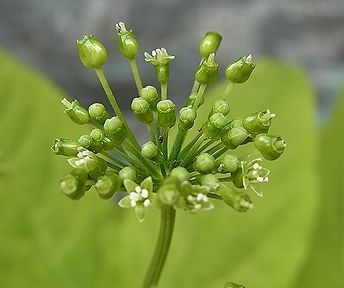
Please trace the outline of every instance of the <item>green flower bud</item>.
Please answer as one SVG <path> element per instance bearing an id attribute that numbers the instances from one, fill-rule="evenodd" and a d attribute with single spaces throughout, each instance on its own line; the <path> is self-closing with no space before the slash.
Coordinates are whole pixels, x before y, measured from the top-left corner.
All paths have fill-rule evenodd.
<path id="1" fill-rule="evenodd" d="M 144 144 L 143 145 L 141 150 L 141 154 L 145 159 L 149 159 L 150 160 L 155 159 L 158 155 L 158 147 L 151 141 L 148 142 Z"/>
<path id="2" fill-rule="evenodd" d="M 117 175 L 105 175 L 98 178 L 96 183 L 95 186 L 96 189 L 100 198 L 105 199 L 111 199 L 114 194 L 114 193 L 118 191 L 121 185 L 121 178 Z"/>
<path id="3" fill-rule="evenodd" d="M 138 53 L 139 49 L 139 46 L 135 35 L 132 30 L 127 30 L 124 23 L 122 21 L 115 25 L 118 32 L 117 35 L 117 40 L 120 51 L 120 52 L 124 57 L 129 59 L 130 60 L 134 59 Z"/>
<path id="4" fill-rule="evenodd" d="M 215 113 L 210 117 L 208 121 L 203 124 L 202 129 L 205 135 L 205 136 L 210 138 L 215 139 L 220 136 L 220 132 L 223 127 L 227 124 L 227 118 L 221 113 Z"/>
<path id="5" fill-rule="evenodd" d="M 253 56 L 249 55 L 248 56 L 244 56 L 240 58 L 236 61 L 228 65 L 227 69 L 226 67 L 225 75 L 227 79 L 234 83 L 240 84 L 246 82 L 249 78 L 251 74 L 255 67 L 255 65 L 252 61 L 252 57 Z"/>
<path id="6" fill-rule="evenodd" d="M 241 190 L 229 187 L 228 186 L 224 184 L 220 184 L 220 186 L 218 190 L 217 190 L 220 195 L 225 203 L 234 209 L 239 212 L 245 212 L 253 207 L 252 201 L 248 195 L 245 191 L 246 190 Z M 242 287 L 240 286 L 228 286 L 231 287 Z"/>
<path id="7" fill-rule="evenodd" d="M 232 154 L 226 154 L 219 160 L 219 164 L 218 171 L 224 173 L 232 173 L 236 171 L 240 166 L 240 162 L 237 156 Z"/>
<path id="8" fill-rule="evenodd" d="M 90 137 L 96 141 L 96 142 L 100 142 L 104 140 L 105 138 L 105 133 L 101 130 L 96 128 L 94 129 L 90 132 Z"/>
<path id="9" fill-rule="evenodd" d="M 95 37 L 91 35 L 87 36 L 84 36 L 82 40 L 78 40 L 77 43 L 77 50 L 81 61 L 86 68 L 95 69 L 99 69 L 106 63 L 107 59 L 107 52 L 105 48 L 101 42 Z"/>
<path id="10" fill-rule="evenodd" d="M 166 84 L 169 78 L 169 62 L 175 58 L 175 56 L 169 55 L 166 50 L 166 49 L 162 48 L 161 49 L 157 49 L 152 51 L 152 55 L 146 52 L 144 53 L 145 59 L 145 61 L 150 63 L 154 65 L 155 72 L 157 76 L 158 81 L 162 84 Z"/>
<path id="11" fill-rule="evenodd" d="M 194 163 L 194 167 L 196 171 L 203 174 L 207 174 L 212 172 L 215 168 L 215 164 L 216 165 L 214 156 L 211 155 L 207 153 L 202 153 L 204 154 L 200 154 L 196 159 Z"/>
<path id="12" fill-rule="evenodd" d="M 255 146 L 261 153 L 265 159 L 270 160 L 275 160 L 280 157 L 282 153 L 283 153 L 286 146 L 285 142 L 282 138 L 278 136 L 274 136 L 266 134 L 259 134 L 254 138 L 254 142 Z"/>
<path id="13" fill-rule="evenodd" d="M 197 116 L 196 110 L 192 108 L 188 107 L 183 107 L 179 112 L 179 116 L 178 129 L 183 132 L 184 132 L 192 128 L 194 124 L 194 122 Z"/>
<path id="14" fill-rule="evenodd" d="M 210 116 L 216 113 L 220 113 L 224 115 L 225 117 L 230 111 L 230 106 L 228 102 L 224 100 L 217 100 L 214 104 L 214 106 L 211 112 L 211 114 Z"/>
<path id="15" fill-rule="evenodd" d="M 180 195 L 180 192 L 177 185 L 172 182 L 174 181 L 169 180 L 160 187 L 157 192 L 159 198 L 162 203 L 169 206 L 172 206 L 176 204 Z"/>
<path id="16" fill-rule="evenodd" d="M 132 110 L 135 114 L 138 120 L 144 123 L 149 124 L 153 121 L 153 112 L 149 104 L 145 99 L 140 97 L 141 98 L 134 98 L 131 104 L 131 108 Z"/>
<path id="17" fill-rule="evenodd" d="M 78 143 L 83 147 L 95 153 L 97 153 L 101 151 L 103 147 L 101 146 L 103 146 L 100 142 L 96 142 L 90 135 L 83 135 L 78 139 Z"/>
<path id="18" fill-rule="evenodd" d="M 127 166 L 126 166 L 119 171 L 119 175 L 122 180 L 123 181 L 127 179 L 134 181 L 135 181 L 137 177 L 137 173 L 135 169 L 133 167 Z"/>
<path id="19" fill-rule="evenodd" d="M 183 167 L 180 166 L 173 169 L 172 170 L 170 174 L 173 178 L 174 177 L 178 178 L 181 182 L 186 181 L 188 181 L 190 178 L 190 173 Z"/>
<path id="20" fill-rule="evenodd" d="M 224 288 L 246 288 L 242 285 L 236 284 L 232 282 L 228 282 L 226 283 Z"/>
<path id="21" fill-rule="evenodd" d="M 202 84 L 205 84 L 209 83 L 217 78 L 218 70 L 218 65 L 215 61 L 215 54 L 211 53 L 207 59 L 202 61 L 202 62 L 199 68 L 196 72 L 195 77 L 196 81 Z"/>
<path id="22" fill-rule="evenodd" d="M 248 137 L 249 137 L 249 133 L 248 132 L 245 128 L 241 127 L 232 127 L 228 132 L 222 139 L 225 145 L 231 146 L 237 146 L 243 144 Z"/>
<path id="23" fill-rule="evenodd" d="M 63 193 L 70 198 L 74 200 L 80 199 L 84 194 L 86 189 L 85 187 L 85 183 L 87 179 L 87 173 L 84 169 L 76 168 L 75 168 L 68 174 L 63 177 L 60 181 L 60 188 Z"/>
<path id="24" fill-rule="evenodd" d="M 79 151 L 77 155 L 77 158 L 72 158 L 67 160 L 72 167 L 77 168 L 81 168 L 87 171 L 88 172 L 90 172 L 94 170 L 98 167 L 99 162 L 98 161 L 98 157 L 92 152 L 88 150 L 83 148 L 79 148 Z"/>
<path id="25" fill-rule="evenodd" d="M 230 123 L 230 128 L 239 127 L 243 127 L 242 122 L 244 121 L 240 118 L 234 118 Z"/>
<path id="26" fill-rule="evenodd" d="M 209 192 L 216 192 L 219 187 L 220 182 L 219 181 L 215 174 L 205 174 L 207 175 L 202 175 L 197 177 L 197 179 L 200 184 L 200 185 L 208 187 Z"/>
<path id="27" fill-rule="evenodd" d="M 156 110 L 156 107 L 159 100 L 159 97 L 157 89 L 153 86 L 147 86 L 141 89 L 141 97 L 146 100 L 149 104 L 151 108 L 151 109 Z"/>
<path id="28" fill-rule="evenodd" d="M 80 147 L 79 143 L 69 139 L 59 138 L 55 140 L 54 144 L 51 148 L 52 151 L 57 155 L 72 156 L 76 156 L 78 152 L 78 148 Z"/>
<path id="29" fill-rule="evenodd" d="M 219 47 L 222 40 L 222 36 L 218 33 L 216 32 L 210 31 L 206 33 L 201 42 L 200 45 L 199 50 L 200 48 L 200 54 L 202 58 L 208 58 L 209 54 L 214 53 L 216 53 Z"/>
<path id="30" fill-rule="evenodd" d="M 123 123 L 122 122 L 119 117 L 116 116 L 106 120 L 104 124 L 104 129 L 107 135 L 115 145 L 119 145 L 122 144 L 125 139 L 127 135 L 127 130 Z"/>
<path id="31" fill-rule="evenodd" d="M 255 135 L 263 133 L 267 133 L 271 124 L 271 119 L 275 117 L 275 114 L 271 113 L 269 109 L 264 112 L 257 112 L 249 115 L 245 118 L 244 119 L 242 123 L 244 128 L 248 131 Z"/>
<path id="32" fill-rule="evenodd" d="M 71 104 L 65 97 L 61 102 L 66 108 L 65 112 L 70 118 L 73 122 L 80 125 L 85 124 L 86 124 L 90 121 L 90 117 L 87 110 L 81 106 L 77 100 L 74 100 Z"/>
<path id="33" fill-rule="evenodd" d="M 176 121 L 175 110 L 175 105 L 170 99 L 166 100 L 159 101 L 157 105 L 158 117 L 157 121 L 160 126 L 165 128 L 169 127 L 170 128 L 174 126 Z"/>
<path id="34" fill-rule="evenodd" d="M 103 104 L 99 103 L 93 103 L 88 109 L 89 114 L 91 118 L 92 119 L 98 123 L 102 125 L 106 122 L 105 121 L 109 118 L 109 115 L 106 109 Z"/>

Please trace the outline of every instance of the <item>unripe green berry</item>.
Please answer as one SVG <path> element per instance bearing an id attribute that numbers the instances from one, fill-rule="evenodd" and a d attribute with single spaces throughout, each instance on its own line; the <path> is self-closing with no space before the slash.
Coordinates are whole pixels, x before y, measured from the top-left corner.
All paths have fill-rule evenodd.
<path id="1" fill-rule="evenodd" d="M 255 67 L 255 65 L 252 61 L 252 57 L 253 56 L 249 55 L 248 56 L 244 56 L 240 58 L 234 62 L 228 65 L 227 69 L 226 67 L 225 75 L 227 79 L 234 83 L 240 84 L 246 82 L 249 78 L 251 74 Z"/>
<path id="2" fill-rule="evenodd" d="M 240 162 L 237 156 L 232 154 L 228 154 L 230 153 L 226 154 L 219 160 L 219 172 L 232 173 L 236 171 L 240 166 Z"/>
<path id="3" fill-rule="evenodd" d="M 158 154 L 158 148 L 152 141 L 146 142 L 148 143 L 143 144 L 141 151 L 141 155 L 145 158 L 151 160 L 156 158 Z"/>
<path id="4" fill-rule="evenodd" d="M 119 175 L 122 180 L 123 181 L 127 179 L 132 180 L 130 181 L 135 181 L 137 176 L 137 174 L 136 169 L 132 168 L 134 167 L 126 166 L 119 171 Z"/>
<path id="5" fill-rule="evenodd" d="M 106 133 L 111 140 L 115 145 L 119 145 L 122 144 L 125 139 L 127 135 L 127 130 L 122 122 L 119 117 L 116 116 L 106 120 L 104 124 L 104 129 Z"/>
<path id="6" fill-rule="evenodd" d="M 211 53 L 207 59 L 204 59 L 196 72 L 195 76 L 195 80 L 201 84 L 205 84 L 209 83 L 217 78 L 218 70 L 218 65 L 215 61 L 215 54 Z"/>
<path id="7" fill-rule="evenodd" d="M 111 199 L 114 194 L 114 193 L 118 191 L 121 185 L 121 180 L 120 176 L 116 175 L 105 175 L 98 178 L 96 183 L 95 186 L 96 189 L 100 198 L 105 199 Z"/>
<path id="8" fill-rule="evenodd" d="M 254 138 L 254 143 L 256 147 L 261 153 L 265 159 L 270 160 L 275 160 L 281 156 L 284 151 L 286 144 L 284 140 L 280 137 L 279 136 L 275 136 L 263 133 L 258 135 Z"/>
<path id="9" fill-rule="evenodd" d="M 80 105 L 78 101 L 76 100 L 70 103 L 65 97 L 61 102 L 65 107 L 66 107 L 65 112 L 74 123 L 81 125 L 86 124 L 90 121 L 90 117 L 88 111 Z"/>
<path id="10" fill-rule="evenodd" d="M 160 126 L 166 128 L 170 128 L 174 126 L 176 121 L 175 110 L 175 105 L 171 100 L 167 99 L 168 100 L 163 100 L 157 103 L 158 118 L 157 121 Z"/>
<path id="11" fill-rule="evenodd" d="M 77 50 L 81 61 L 86 68 L 95 69 L 99 69 L 106 63 L 107 59 L 107 52 L 105 48 L 101 42 L 95 37 L 91 35 L 87 36 L 84 36 L 82 40 L 78 40 L 77 43 Z"/>
<path id="12" fill-rule="evenodd" d="M 197 116 L 196 110 L 190 107 L 183 107 L 179 112 L 179 118 L 178 129 L 183 132 L 184 132 L 192 128 L 194 124 L 194 122 Z"/>
<path id="13" fill-rule="evenodd" d="M 214 53 L 216 53 L 219 47 L 222 40 L 222 36 L 218 33 L 216 32 L 210 31 L 206 33 L 201 42 L 200 45 L 199 50 L 200 48 L 200 54 L 202 57 L 203 58 L 208 58 L 209 54 Z"/>
<path id="14" fill-rule="evenodd" d="M 177 178 L 182 182 L 184 181 L 188 181 L 190 178 L 190 173 L 183 167 L 180 166 L 175 168 L 171 171 L 170 175 Z"/>
<path id="15" fill-rule="evenodd" d="M 218 191 L 222 198 L 225 203 L 234 209 L 239 212 L 245 212 L 253 207 L 252 201 L 248 195 L 245 191 L 246 190 L 241 190 L 229 187 L 228 186 L 224 184 L 220 184 Z M 227 286 L 230 287 L 243 287 L 240 285 L 238 286 Z"/>
<path id="16" fill-rule="evenodd" d="M 60 188 L 63 193 L 70 198 L 74 200 L 80 199 L 84 194 L 86 189 L 85 188 L 85 183 L 87 179 L 87 172 L 83 169 L 78 168 L 74 168 L 71 172 L 63 177 L 62 178 L 60 182 Z"/>
<path id="17" fill-rule="evenodd" d="M 215 168 L 216 162 L 215 164 L 215 159 L 212 155 L 207 153 L 203 153 L 197 157 L 194 163 L 194 167 L 196 171 L 203 174 L 207 174 L 212 172 Z"/>
<path id="18" fill-rule="evenodd" d="M 151 109 L 156 110 L 156 107 L 159 100 L 159 97 L 157 89 L 153 86 L 147 86 L 141 89 L 141 97 L 146 100 L 149 104 L 151 108 Z"/>
<path id="19" fill-rule="evenodd" d="M 52 151 L 57 155 L 72 156 L 76 156 L 78 152 L 78 148 L 82 146 L 81 145 L 73 140 L 61 138 L 59 138 L 55 140 L 54 144 L 51 148 Z"/>
<path id="20" fill-rule="evenodd" d="M 103 104 L 99 103 L 93 103 L 88 109 L 89 114 L 91 118 L 92 119 L 98 123 L 102 125 L 106 122 L 105 121 L 109 118 L 109 115 L 106 109 Z"/>
<path id="21" fill-rule="evenodd" d="M 144 99 L 140 97 L 141 98 L 134 98 L 131 104 L 131 108 L 138 120 L 144 123 L 149 124 L 153 121 L 153 112 L 148 102 Z"/>
<path id="22" fill-rule="evenodd" d="M 118 32 L 117 35 L 117 41 L 119 48 L 120 52 L 124 57 L 129 59 L 130 60 L 134 59 L 138 53 L 139 49 L 139 46 L 135 35 L 132 30 L 127 30 L 124 23 L 122 21 L 115 25 Z"/>

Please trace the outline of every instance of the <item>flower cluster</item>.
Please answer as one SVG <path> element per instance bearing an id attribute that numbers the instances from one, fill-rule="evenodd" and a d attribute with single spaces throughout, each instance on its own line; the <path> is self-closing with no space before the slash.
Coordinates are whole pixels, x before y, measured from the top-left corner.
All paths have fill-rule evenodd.
<path id="1" fill-rule="evenodd" d="M 70 102 L 66 99 L 62 100 L 66 113 L 72 121 L 79 125 L 88 124 L 94 127 L 88 135 L 82 135 L 76 140 L 60 138 L 56 139 L 52 149 L 55 154 L 71 157 L 68 161 L 73 168 L 71 172 L 63 177 L 60 184 L 62 192 L 72 199 L 79 199 L 93 187 L 102 199 L 110 199 L 118 190 L 129 194 L 120 200 L 119 206 L 125 208 L 133 208 L 140 223 L 145 219 L 149 208 L 154 207 L 159 209 L 166 206 L 194 213 L 213 209 L 212 199 L 221 200 L 236 210 L 242 212 L 253 207 L 248 188 L 254 191 L 262 197 L 260 185 L 268 181 L 269 170 L 262 167 L 262 156 L 268 160 L 275 160 L 282 154 L 286 145 L 281 137 L 268 134 L 271 122 L 275 115 L 268 110 L 260 111 L 238 118 L 231 118 L 230 93 L 234 85 L 239 85 L 247 81 L 255 67 L 251 55 L 241 57 L 227 66 L 225 74 L 229 84 L 223 93 L 213 104 L 206 121 L 199 127 L 194 127 L 198 109 L 205 102 L 204 93 L 208 84 L 218 77 L 218 64 L 214 58 L 222 40 L 221 35 L 215 32 L 208 32 L 201 41 L 200 48 L 201 61 L 196 71 L 194 84 L 185 106 L 179 110 L 177 117 L 174 101 L 168 99 L 167 86 L 170 70 L 169 64 L 176 57 L 171 55 L 163 48 L 153 50 L 151 54 L 144 52 L 145 60 L 153 65 L 160 85 L 160 96 L 157 88 L 151 85 L 143 87 L 136 59 L 139 49 L 138 43 L 134 32 L 126 29 L 124 23 L 116 24 L 118 45 L 121 53 L 129 61 L 137 89 L 137 97 L 132 100 L 131 108 L 137 119 L 147 127 L 149 140 L 141 146 L 131 130 L 104 75 L 102 67 L 107 61 L 107 51 L 101 42 L 93 36 L 84 36 L 82 40 L 77 41 L 77 50 L 84 66 L 95 71 L 113 109 L 113 113 L 106 110 L 103 104 L 95 103 L 86 109 L 77 101 Z M 233 153 L 239 146 L 251 144 L 255 146 L 257 156 L 250 155 L 240 158 Z M 170 129 L 176 125 L 179 129 L 172 145 L 168 146 Z M 195 136 L 187 142 L 187 135 L 192 128 L 198 131 Z"/>
<path id="2" fill-rule="evenodd" d="M 94 103 L 86 109 L 77 101 L 62 100 L 66 115 L 76 124 L 93 126 L 89 134 L 82 135 L 77 139 L 57 138 L 52 148 L 54 154 L 67 156 L 72 170 L 61 179 L 60 186 L 63 193 L 71 199 L 80 199 L 89 191 L 96 190 L 101 199 L 111 199 L 116 192 L 123 192 L 127 195 L 121 198 L 118 205 L 123 208 L 133 209 L 139 222 L 144 221 L 150 208 L 154 207 L 161 210 L 161 223 L 158 244 L 144 282 L 144 287 L 156 287 L 167 255 L 172 235 L 176 210 L 182 210 L 192 213 L 211 210 L 214 206 L 212 200 L 222 201 L 238 212 L 245 212 L 253 207 L 250 190 L 262 196 L 261 185 L 268 181 L 269 170 L 262 166 L 263 158 L 272 161 L 278 159 L 284 151 L 286 144 L 281 137 L 268 134 L 272 120 L 275 116 L 269 109 L 252 113 L 241 118 L 232 118 L 230 95 L 233 87 L 248 81 L 255 67 L 251 55 L 241 57 L 228 65 L 224 72 L 229 84 L 212 106 L 202 125 L 195 125 L 199 107 L 206 101 L 204 94 L 209 83 L 215 81 L 218 75 L 218 64 L 216 60 L 216 54 L 223 37 L 217 32 L 207 32 L 199 45 L 200 63 L 196 70 L 194 83 L 185 105 L 176 114 L 176 106 L 168 96 L 168 83 L 170 72 L 170 62 L 176 58 L 162 48 L 153 50 L 151 54 L 144 53 L 146 62 L 152 64 L 161 90 L 151 85 L 143 86 L 136 59 L 140 49 L 134 31 L 127 29 L 124 23 L 116 24 L 118 48 L 122 56 L 128 59 L 137 90 L 137 96 L 132 100 L 131 108 L 136 117 L 147 129 L 148 141 L 140 145 L 126 120 L 108 83 L 102 68 L 107 62 L 107 51 L 101 42 L 93 36 L 84 36 L 82 40 L 77 41 L 77 49 L 82 64 L 95 72 L 113 111 L 108 111 L 102 103 Z M 242 157 L 237 156 L 236 149 L 249 143 L 256 149 L 253 154 Z M 170 129 L 175 126 L 177 131 L 173 141 L 169 141 Z M 244 287 L 229 281 L 225 287 Z M 190 129 L 195 131 L 191 136 Z"/>

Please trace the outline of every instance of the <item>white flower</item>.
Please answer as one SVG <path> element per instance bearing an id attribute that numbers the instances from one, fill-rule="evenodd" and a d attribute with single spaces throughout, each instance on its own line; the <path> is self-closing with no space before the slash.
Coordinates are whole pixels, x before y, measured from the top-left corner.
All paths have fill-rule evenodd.
<path id="1" fill-rule="evenodd" d="M 198 193 L 197 195 L 188 195 L 186 199 L 186 205 L 188 209 L 189 210 L 194 213 L 197 212 L 201 211 L 205 211 L 213 209 L 213 204 L 211 203 L 206 195 L 202 193 Z"/>
<path id="2" fill-rule="evenodd" d="M 241 165 L 243 178 L 243 184 L 245 189 L 251 188 L 258 196 L 262 197 L 263 195 L 260 188 L 260 183 L 268 182 L 269 179 L 268 176 L 270 172 L 271 171 L 261 166 L 262 158 L 256 158 L 248 162 L 244 161 L 241 161 Z"/>
<path id="3" fill-rule="evenodd" d="M 154 197 L 153 188 L 153 182 L 151 177 L 148 177 L 142 181 L 139 185 L 133 181 L 126 179 L 124 182 L 124 186 L 128 193 L 128 196 L 123 197 L 118 204 L 122 208 L 134 208 L 138 221 L 142 223 L 145 219 L 147 214 L 147 208 L 152 205 L 152 201 Z"/>
<path id="4" fill-rule="evenodd" d="M 146 52 L 144 53 L 145 59 L 145 61 L 150 63 L 154 65 L 165 65 L 175 58 L 175 56 L 169 55 L 164 47 L 159 49 L 156 49 L 152 51 L 151 56 L 150 54 Z"/>

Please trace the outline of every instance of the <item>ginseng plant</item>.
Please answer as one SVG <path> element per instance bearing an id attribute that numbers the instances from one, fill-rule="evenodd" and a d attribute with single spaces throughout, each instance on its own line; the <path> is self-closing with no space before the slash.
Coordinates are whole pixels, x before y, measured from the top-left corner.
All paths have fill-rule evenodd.
<path id="1" fill-rule="evenodd" d="M 100 41 L 90 34 L 77 42 L 77 50 L 81 61 L 85 67 L 95 72 L 114 111 L 108 112 L 103 104 L 95 103 L 86 109 L 76 100 L 69 102 L 66 98 L 61 101 L 65 108 L 65 112 L 74 123 L 81 125 L 88 124 L 94 127 L 88 135 L 83 135 L 77 140 L 61 138 L 56 139 L 52 149 L 55 154 L 69 157 L 68 161 L 72 168 L 70 172 L 61 179 L 60 186 L 63 193 L 73 200 L 80 199 L 88 191 L 97 191 L 101 199 L 111 199 L 117 191 L 128 193 L 117 202 L 119 207 L 133 209 L 139 222 L 143 222 L 146 218 L 148 210 L 152 208 L 159 209 L 161 214 L 160 230 L 154 253 L 143 282 L 143 288 L 157 287 L 170 246 L 175 223 L 176 211 L 183 210 L 192 214 L 214 209 L 213 201 L 223 201 L 238 212 L 245 212 L 253 207 L 249 194 L 251 190 L 262 196 L 260 185 L 268 181 L 269 170 L 262 167 L 263 158 L 272 161 L 280 157 L 286 146 L 285 142 L 281 137 L 268 134 L 271 121 L 275 116 L 270 110 L 254 112 L 241 118 L 231 118 L 230 94 L 234 85 L 239 85 L 247 81 L 255 67 L 251 55 L 241 57 L 227 66 L 225 73 L 228 83 L 227 87 L 213 105 L 201 127 L 194 127 L 198 109 L 204 103 L 204 94 L 208 84 L 217 79 L 218 67 L 215 56 L 223 37 L 216 32 L 207 32 L 199 45 L 201 59 L 195 75 L 194 83 L 185 107 L 181 108 L 176 118 L 175 104 L 168 96 L 169 64 L 176 57 L 171 55 L 163 48 L 153 50 L 151 54 L 144 53 L 145 61 L 153 65 L 160 87 L 159 91 L 151 85 L 143 87 L 136 59 L 139 49 L 138 42 L 132 30 L 127 30 L 123 22 L 116 24 L 118 45 L 121 55 L 128 59 L 137 89 L 137 97 L 131 101 L 131 108 L 137 119 L 146 126 L 149 137 L 148 141 L 142 145 L 137 140 L 117 102 L 113 92 L 101 67 L 107 62 L 107 51 Z M 240 145 L 254 145 L 255 153 L 239 158 L 234 152 Z M 188 133 L 191 129 L 197 129 L 196 137 L 186 142 Z M 169 139 L 170 129 L 176 125 L 178 129 L 174 139 Z M 225 287 L 244 287 L 230 281 Z"/>

